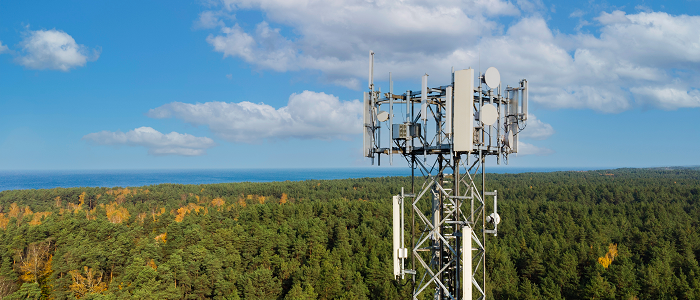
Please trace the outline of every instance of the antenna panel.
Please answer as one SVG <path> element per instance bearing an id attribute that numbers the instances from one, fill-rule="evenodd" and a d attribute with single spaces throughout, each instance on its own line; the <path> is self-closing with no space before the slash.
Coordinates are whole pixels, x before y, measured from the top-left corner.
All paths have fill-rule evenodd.
<path id="1" fill-rule="evenodd" d="M 522 102 L 522 107 L 523 121 L 527 121 L 528 109 L 528 87 L 527 80 L 523 79 L 521 82 L 521 85 L 523 89 Z"/>
<path id="2" fill-rule="evenodd" d="M 427 122 L 428 118 L 427 113 L 427 97 L 428 91 L 427 82 L 428 76 L 426 73 L 422 78 L 421 100 L 421 117 L 424 122 Z"/>
<path id="3" fill-rule="evenodd" d="M 372 131 L 370 127 L 372 124 L 370 112 L 371 107 L 370 106 L 370 97 L 369 93 L 365 92 L 364 94 L 363 109 L 363 149 L 364 153 L 363 153 L 365 157 L 372 157 L 371 149 L 372 147 Z"/>
<path id="4" fill-rule="evenodd" d="M 446 112 L 445 129 L 445 133 L 448 137 L 452 134 L 453 108 L 453 100 L 452 102 L 453 96 L 453 91 L 452 86 L 447 86 L 446 89 L 445 107 Z"/>
<path id="5" fill-rule="evenodd" d="M 473 286 L 472 282 L 473 278 L 472 269 L 472 227 L 465 226 L 462 230 L 462 271 L 463 295 L 462 299 L 467 300 L 472 300 L 472 290 Z"/>
<path id="6" fill-rule="evenodd" d="M 392 201 L 393 221 L 393 230 L 392 234 L 393 244 L 393 268 L 394 276 L 400 276 L 401 272 L 400 257 L 399 253 L 401 246 L 400 241 L 401 233 L 402 227 L 401 229 L 400 217 L 401 211 L 399 201 L 400 197 L 397 195 L 393 197 Z"/>
<path id="7" fill-rule="evenodd" d="M 454 128 L 453 129 L 453 148 L 455 152 L 471 152 L 473 148 L 473 134 L 474 112 L 473 104 L 474 94 L 474 69 L 457 70 L 454 75 L 454 88 L 453 121 Z"/>

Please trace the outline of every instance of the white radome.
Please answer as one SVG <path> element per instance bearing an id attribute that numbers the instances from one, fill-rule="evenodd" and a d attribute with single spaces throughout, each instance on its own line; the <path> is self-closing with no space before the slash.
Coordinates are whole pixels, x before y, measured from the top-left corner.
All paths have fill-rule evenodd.
<path id="1" fill-rule="evenodd" d="M 486 104 L 481 107 L 479 119 L 484 125 L 488 125 L 489 126 L 494 124 L 498 118 L 498 112 L 495 106 L 491 104 Z"/>
<path id="2" fill-rule="evenodd" d="M 492 89 L 497 87 L 500 83 L 500 74 L 498 70 L 494 67 L 489 67 L 486 71 L 484 75 L 484 82 L 486 83 L 488 87 Z"/>

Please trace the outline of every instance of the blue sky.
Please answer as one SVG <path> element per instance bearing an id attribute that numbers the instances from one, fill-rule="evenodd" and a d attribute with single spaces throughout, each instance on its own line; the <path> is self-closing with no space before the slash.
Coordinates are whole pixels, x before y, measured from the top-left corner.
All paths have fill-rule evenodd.
<path id="1" fill-rule="evenodd" d="M 376 83 L 388 91 L 387 74 L 392 70 L 395 90 L 419 89 L 421 74 L 430 73 L 430 84 L 447 84 L 450 69 L 498 67 L 505 85 L 527 77 L 530 87 L 530 120 L 521 140 L 529 146 L 509 162 L 512 167 L 630 167 L 700 165 L 700 72 L 700 1 L 511 1 L 489 0 L 463 1 L 363 1 L 213 0 L 207 1 L 0 1 L 0 170 L 333 167 L 367 166 L 370 162 L 361 157 L 360 103 L 367 79 L 367 52 L 374 49 Z"/>

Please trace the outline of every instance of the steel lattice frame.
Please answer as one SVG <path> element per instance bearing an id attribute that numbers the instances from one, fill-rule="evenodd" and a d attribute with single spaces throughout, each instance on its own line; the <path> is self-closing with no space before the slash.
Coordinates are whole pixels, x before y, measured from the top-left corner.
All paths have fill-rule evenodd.
<path id="1" fill-rule="evenodd" d="M 485 295 L 485 246 L 487 230 L 485 202 L 482 195 L 495 195 L 496 192 L 485 192 L 485 174 L 483 170 L 486 155 L 476 154 L 473 165 L 466 165 L 467 161 L 460 159 L 462 155 L 451 157 L 439 154 L 435 164 L 430 168 L 413 155 L 413 168 L 422 174 L 412 179 L 423 177 L 423 182 L 418 193 L 405 194 L 401 196 L 401 201 L 409 201 L 412 215 L 411 228 L 411 251 L 412 255 L 411 270 L 422 270 L 415 273 L 413 298 L 417 299 L 417 295 L 432 289 L 435 299 L 462 299 L 460 293 L 462 285 L 461 270 L 462 227 L 470 227 L 473 251 L 472 272 L 474 276 L 473 285 L 478 299 L 483 299 Z M 476 180 L 481 176 L 481 186 L 478 186 Z M 459 185 L 454 185 L 454 178 L 458 178 Z M 460 169 L 468 172 L 460 173 Z"/>
<path id="2" fill-rule="evenodd" d="M 422 293 L 433 292 L 433 299 L 486 299 L 486 234 L 497 234 L 497 225 L 500 220 L 496 212 L 497 202 L 497 191 L 486 191 L 485 163 L 488 156 L 496 157 L 498 162 L 502 159 L 507 162 L 508 154 L 517 152 L 517 142 L 508 141 L 506 135 L 515 129 L 519 131 L 527 118 L 527 82 L 523 79 L 518 87 L 505 89 L 506 97 L 501 97 L 500 78 L 497 90 L 481 89 L 482 74 L 477 78 L 480 82 L 469 96 L 475 117 L 484 105 L 493 105 L 498 113 L 497 124 L 474 126 L 473 149 L 456 152 L 451 138 L 455 135 L 446 123 L 448 116 L 452 89 L 455 85 L 454 70 L 452 84 L 428 89 L 425 79 L 421 92 L 408 91 L 399 95 L 393 95 L 393 87 L 385 95 L 375 89 L 372 78 L 373 55 L 370 51 L 370 91 L 365 94 L 365 156 L 372 158 L 374 164 L 374 156 L 399 154 L 405 158 L 412 170 L 410 194 L 402 192 L 397 198 L 401 205 L 401 244 L 405 242 L 403 221 L 406 215 L 405 207 L 410 211 L 410 251 L 400 258 L 400 272 L 395 268 L 397 279 L 410 275 L 413 286 L 413 299 L 417 299 Z M 393 105 L 406 106 L 406 116 L 398 119 L 402 124 L 413 126 L 422 122 L 423 127 L 407 127 L 404 132 L 412 132 L 408 138 L 397 138 L 392 130 L 394 121 Z M 379 110 L 382 105 L 389 105 L 389 127 L 391 147 L 381 148 Z M 470 268 L 471 285 L 464 285 L 463 264 Z M 523 110 L 517 112 L 518 92 L 522 93 Z M 461 261 L 465 250 L 470 251 L 471 262 Z M 415 113 L 414 104 L 423 104 L 420 114 Z M 429 120 L 435 131 L 428 134 Z M 493 202 L 486 201 L 486 197 L 493 197 Z M 493 210 L 493 214 L 487 215 L 487 210 Z M 470 239 L 464 244 L 463 238 Z M 468 233 L 468 238 L 461 233 Z"/>

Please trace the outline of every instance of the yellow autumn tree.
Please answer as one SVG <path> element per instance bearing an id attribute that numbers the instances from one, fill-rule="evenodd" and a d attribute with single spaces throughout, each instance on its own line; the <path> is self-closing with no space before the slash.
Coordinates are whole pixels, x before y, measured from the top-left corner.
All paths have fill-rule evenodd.
<path id="1" fill-rule="evenodd" d="M 20 216 L 21 210 L 15 201 L 10 205 L 9 216 L 11 218 L 19 218 Z"/>
<path id="2" fill-rule="evenodd" d="M 79 202 L 81 206 L 84 204 L 85 200 L 86 192 L 82 192 L 79 196 Z"/>
<path id="3" fill-rule="evenodd" d="M 162 234 L 161 234 L 155 237 L 154 239 L 157 241 L 164 243 L 166 243 L 167 239 L 167 232 Z"/>
<path id="4" fill-rule="evenodd" d="M 598 261 L 603 267 L 607 269 L 609 266 L 614 260 L 618 254 L 617 245 L 618 244 L 615 244 L 611 243 L 608 248 L 608 251 L 604 257 L 600 257 L 599 256 Z"/>
<path id="5" fill-rule="evenodd" d="M 107 290 L 107 284 L 102 281 L 103 273 L 101 272 L 96 272 L 91 268 L 84 266 L 83 271 L 84 269 L 85 277 L 79 270 L 73 270 L 69 272 L 72 278 L 72 283 L 69 287 L 72 292 L 73 292 L 75 297 L 79 299 L 87 295 L 92 294 L 100 294 Z"/>
<path id="6" fill-rule="evenodd" d="M 52 214 L 50 213 L 52 212 L 38 212 L 33 214 L 32 219 L 29 223 L 29 225 L 33 226 L 40 225 L 42 220 Z"/>
<path id="7" fill-rule="evenodd" d="M 109 221 L 115 224 L 118 224 L 129 219 L 130 215 L 127 209 L 123 207 L 119 206 L 118 202 L 113 202 L 105 206 L 106 210 L 106 215 Z"/>
<path id="8" fill-rule="evenodd" d="M 177 213 L 175 219 L 176 222 L 182 222 L 187 214 L 193 211 L 198 213 L 201 209 L 205 208 L 194 203 L 190 203 L 186 206 L 184 206 L 178 209 L 177 208 Z"/>
<path id="9" fill-rule="evenodd" d="M 29 244 L 26 250 L 17 250 L 16 253 L 18 258 L 16 264 L 22 275 L 20 275 L 20 279 L 25 282 L 33 282 L 38 283 L 40 279 L 49 275 L 52 271 L 52 256 L 50 252 L 51 247 L 51 243 L 46 241 Z"/>
<path id="10" fill-rule="evenodd" d="M 0 213 L 0 228 L 5 229 L 6 229 L 10 219 L 4 214 L 6 213 Z"/>
<path id="11" fill-rule="evenodd" d="M 154 260 L 152 258 L 147 264 L 147 266 L 151 267 L 152 269 L 157 270 L 157 265 L 156 265 Z"/>
<path id="12" fill-rule="evenodd" d="M 283 193 L 280 199 L 280 204 L 284 204 L 288 202 L 287 201 L 288 197 L 286 193 Z"/>
<path id="13" fill-rule="evenodd" d="M 212 205 L 216 207 L 220 207 L 224 205 L 225 203 L 225 201 L 221 198 L 214 198 L 211 203 L 212 203 Z"/>
<path id="14" fill-rule="evenodd" d="M 159 209 L 152 209 L 152 210 L 151 214 L 154 222 L 158 220 L 155 218 L 165 213 L 165 207 L 163 207 L 158 210 Z"/>

